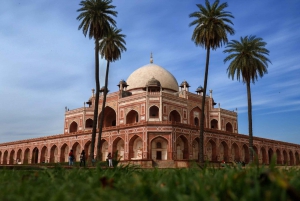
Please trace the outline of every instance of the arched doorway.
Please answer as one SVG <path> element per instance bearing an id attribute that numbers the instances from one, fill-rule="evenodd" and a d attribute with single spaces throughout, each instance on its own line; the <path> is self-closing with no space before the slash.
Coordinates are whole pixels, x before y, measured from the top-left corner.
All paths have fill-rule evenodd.
<path id="1" fill-rule="evenodd" d="M 32 159 L 31 163 L 33 164 L 37 164 L 38 163 L 39 149 L 36 147 L 35 147 L 32 152 Z"/>
<path id="2" fill-rule="evenodd" d="M 189 120 L 191 125 L 197 126 L 201 126 L 200 125 L 201 109 L 198 107 L 193 108 L 190 112 L 190 118 Z"/>
<path id="3" fill-rule="evenodd" d="M 219 149 L 219 161 L 223 161 L 228 162 L 229 157 L 228 156 L 228 146 L 226 142 L 222 141 L 220 144 Z"/>
<path id="4" fill-rule="evenodd" d="M 104 112 L 104 116 L 103 125 L 104 129 L 106 127 L 116 126 L 116 114 L 115 110 L 108 106 L 106 106 Z M 103 112 L 101 112 L 98 119 L 99 119 L 99 121 L 98 125 L 100 126 L 100 121 L 101 113 Z"/>
<path id="5" fill-rule="evenodd" d="M 270 164 L 273 156 L 273 150 L 270 148 L 268 151 L 269 160 L 269 164 Z"/>
<path id="6" fill-rule="evenodd" d="M 288 156 L 286 151 L 284 149 L 283 154 L 283 163 L 284 165 L 288 165 Z"/>
<path id="7" fill-rule="evenodd" d="M 216 129 L 217 131 L 218 127 L 218 121 L 216 119 L 212 119 L 214 120 L 211 120 L 211 127 L 212 129 Z"/>
<path id="8" fill-rule="evenodd" d="M 192 150 L 193 148 L 192 152 L 193 156 L 192 155 L 193 158 L 191 159 L 198 160 L 199 158 L 199 138 L 197 138 L 193 140 L 192 145 Z"/>
<path id="9" fill-rule="evenodd" d="M 154 105 L 150 107 L 149 110 L 149 119 L 154 119 L 152 118 L 157 119 L 159 118 L 159 108 L 155 105 Z"/>
<path id="10" fill-rule="evenodd" d="M 24 157 L 22 156 L 22 150 L 20 149 L 17 151 L 17 158 L 16 159 L 17 164 L 22 164 L 22 157 Z M 2 158 L 0 157 L 0 158 Z M 1 159 L 0 160 L 1 160 Z"/>
<path id="11" fill-rule="evenodd" d="M 29 159 L 30 155 L 29 157 L 30 153 L 30 149 L 28 148 L 24 151 L 24 155 L 23 164 L 28 164 L 29 163 Z"/>
<path id="12" fill-rule="evenodd" d="M 15 164 L 14 158 L 15 156 L 15 152 L 13 149 L 10 153 L 9 165 L 10 164 Z"/>
<path id="13" fill-rule="evenodd" d="M 69 128 L 70 132 L 69 130 L 70 133 L 75 132 L 77 132 L 78 128 L 78 124 L 74 121 L 73 121 L 70 126 L 70 130 Z"/>
<path id="14" fill-rule="evenodd" d="M 292 151 L 289 152 L 290 164 L 288 165 L 294 165 L 294 157 Z"/>
<path id="15" fill-rule="evenodd" d="M 50 163 L 54 163 L 58 162 L 58 157 L 59 159 L 58 154 L 58 149 L 56 145 L 53 145 L 50 150 Z"/>
<path id="16" fill-rule="evenodd" d="M 180 123 L 181 122 L 181 118 L 179 112 L 175 111 L 177 110 L 172 110 L 174 111 L 171 111 L 169 117 L 169 121 L 176 122 Z"/>
<path id="17" fill-rule="evenodd" d="M 43 163 L 48 163 L 49 162 L 48 159 L 48 150 L 46 146 L 44 146 L 41 150 L 41 155 L 40 162 Z"/>
<path id="18" fill-rule="evenodd" d="M 134 110 L 132 110 L 127 114 L 126 119 L 126 124 L 130 124 L 134 123 L 139 122 L 139 118 L 138 113 Z"/>
<path id="19" fill-rule="evenodd" d="M 253 151 L 254 161 L 258 161 L 257 162 L 259 161 L 258 158 L 259 160 L 258 155 L 259 153 L 257 147 L 255 146 L 253 146 L 253 150 L 251 150 L 249 151 Z"/>
<path id="20" fill-rule="evenodd" d="M 101 141 L 102 151 L 102 161 L 106 161 L 107 156 L 109 152 L 108 149 L 108 142 L 107 141 L 102 139 Z"/>
<path id="21" fill-rule="evenodd" d="M 276 153 L 277 161 L 276 159 L 277 164 L 282 164 L 281 154 L 279 148 L 278 150 L 277 148 Z"/>
<path id="22" fill-rule="evenodd" d="M 188 141 L 185 136 L 181 135 L 177 138 L 175 145 L 176 143 L 176 159 L 179 160 L 185 159 L 189 159 L 188 145 Z"/>
<path id="23" fill-rule="evenodd" d="M 129 142 L 129 159 L 134 160 L 139 160 L 143 158 L 142 156 L 143 150 L 143 143 L 142 138 L 136 135 L 132 137 Z"/>
<path id="24" fill-rule="evenodd" d="M 295 154 L 296 161 L 296 165 L 299 165 L 300 164 L 300 160 L 299 153 L 297 151 Z"/>
<path id="25" fill-rule="evenodd" d="M 79 160 L 81 152 L 81 150 L 82 152 L 80 144 L 77 142 L 75 142 L 72 147 L 73 153 L 75 158 L 74 161 L 81 161 Z"/>
<path id="26" fill-rule="evenodd" d="M 167 160 L 168 158 L 167 150 L 168 142 L 165 138 L 160 137 L 156 137 L 158 138 L 153 139 L 151 143 L 151 159 L 154 160 Z"/>
<path id="27" fill-rule="evenodd" d="M 88 129 L 92 129 L 93 125 L 93 120 L 89 118 L 89 119 L 86 120 L 85 124 L 85 128 Z"/>
<path id="28" fill-rule="evenodd" d="M 115 139 L 113 143 L 113 153 L 114 155 L 117 151 L 118 155 L 119 156 L 117 156 L 119 160 L 124 160 L 125 154 L 124 156 L 125 150 L 125 144 L 123 139 L 119 137 Z"/>
<path id="29" fill-rule="evenodd" d="M 247 145 L 245 143 L 242 148 L 242 161 L 246 163 L 249 163 L 249 149 Z"/>
<path id="30" fill-rule="evenodd" d="M 4 165 L 8 164 L 8 152 L 7 149 L 4 153 L 3 158 L 3 163 Z"/>
<path id="31" fill-rule="evenodd" d="M 207 142 L 206 146 L 206 150 L 207 160 L 209 161 L 216 162 L 217 160 L 216 147 L 216 143 L 211 139 Z"/>
<path id="32" fill-rule="evenodd" d="M 262 163 L 264 164 L 268 164 L 267 157 L 266 149 L 263 147 L 261 149 L 261 155 Z"/>
<path id="33" fill-rule="evenodd" d="M 68 160 L 69 148 L 67 144 L 63 144 L 61 147 L 61 151 L 60 162 L 68 162 Z"/>
<path id="34" fill-rule="evenodd" d="M 91 153 L 89 153 L 91 149 L 91 141 L 90 140 L 86 142 L 84 146 L 85 156 L 86 160 L 87 159 L 89 158 L 89 154 Z M 102 143 L 101 144 L 102 146 Z M 102 153 L 103 155 L 103 152 Z"/>
<path id="35" fill-rule="evenodd" d="M 231 123 L 228 122 L 226 125 L 226 131 L 229 132 L 233 132 L 233 128 L 231 124 Z"/>
<path id="36" fill-rule="evenodd" d="M 234 162 L 240 162 L 239 149 L 237 144 L 235 143 L 233 143 L 231 149 L 231 155 Z"/>

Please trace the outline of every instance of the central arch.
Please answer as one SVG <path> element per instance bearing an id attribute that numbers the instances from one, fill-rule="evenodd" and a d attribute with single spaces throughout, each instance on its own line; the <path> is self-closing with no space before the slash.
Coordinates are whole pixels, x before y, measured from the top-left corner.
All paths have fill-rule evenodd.
<path id="1" fill-rule="evenodd" d="M 70 128 L 69 131 L 70 133 L 75 132 L 77 132 L 78 128 L 78 124 L 74 121 L 70 124 Z"/>
<path id="2" fill-rule="evenodd" d="M 32 159 L 31 163 L 33 164 L 37 164 L 38 163 L 39 149 L 36 147 L 35 147 L 32 152 Z"/>
<path id="3" fill-rule="evenodd" d="M 139 116 L 137 111 L 133 110 L 132 110 L 127 114 L 126 119 L 126 124 L 130 124 L 134 123 L 139 122 Z"/>
<path id="4" fill-rule="evenodd" d="M 181 123 L 181 117 L 178 111 L 177 110 L 173 110 L 172 112 L 171 110 L 169 117 L 169 121 Z"/>
<path id="5" fill-rule="evenodd" d="M 156 137 L 158 138 L 154 138 L 151 142 L 151 159 L 154 160 L 167 160 L 168 158 L 168 151 L 167 153 L 168 142 L 165 138 L 161 137 Z"/>
<path id="6" fill-rule="evenodd" d="M 114 109 L 108 106 L 106 106 L 104 112 L 104 116 L 103 125 L 104 129 L 106 127 L 116 126 L 116 113 Z M 101 113 L 103 112 L 101 112 L 98 119 L 99 119 L 99 121 L 98 125 L 100 126 L 100 121 Z"/>

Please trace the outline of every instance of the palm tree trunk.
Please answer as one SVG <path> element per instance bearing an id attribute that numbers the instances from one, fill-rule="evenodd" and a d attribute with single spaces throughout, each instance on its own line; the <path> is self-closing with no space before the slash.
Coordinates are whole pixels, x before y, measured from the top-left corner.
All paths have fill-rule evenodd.
<path id="1" fill-rule="evenodd" d="M 89 158 L 92 161 L 94 158 L 94 153 L 95 141 L 97 125 L 99 100 L 100 80 L 99 82 L 99 43 L 98 36 L 95 40 L 95 73 L 96 91 L 96 95 L 94 109 L 94 116 L 92 133 L 91 146 Z"/>
<path id="2" fill-rule="evenodd" d="M 210 52 L 210 48 L 208 44 L 206 59 L 206 63 L 204 79 L 204 85 L 203 89 L 202 104 L 201 112 L 200 127 L 200 132 L 199 149 L 199 163 L 203 163 L 204 161 L 204 132 L 205 110 L 205 102 L 207 86 L 208 72 L 209 64 Z"/>
<path id="3" fill-rule="evenodd" d="M 97 160 L 101 160 L 101 140 L 103 124 L 104 119 L 104 115 L 106 100 L 107 95 L 108 91 L 107 87 L 108 83 L 109 66 L 110 63 L 108 59 L 107 61 L 107 65 L 105 79 L 105 83 L 104 90 L 103 94 L 104 94 L 103 98 L 101 114 L 100 118 L 99 127 L 99 133 L 97 147 Z"/>
<path id="4" fill-rule="evenodd" d="M 252 163 L 253 161 L 253 138 L 252 121 L 252 107 L 251 94 L 250 81 L 247 81 L 246 83 L 247 87 L 247 91 L 248 107 L 248 115 L 249 137 L 249 155 L 250 157 L 249 162 Z"/>

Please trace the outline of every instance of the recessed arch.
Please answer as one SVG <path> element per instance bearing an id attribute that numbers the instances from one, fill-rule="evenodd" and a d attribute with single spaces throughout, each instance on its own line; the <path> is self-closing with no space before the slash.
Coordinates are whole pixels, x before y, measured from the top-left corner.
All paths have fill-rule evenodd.
<path id="1" fill-rule="evenodd" d="M 102 161 L 105 161 L 109 152 L 108 146 L 108 142 L 106 140 L 102 139 L 101 142 L 102 157 Z"/>
<path id="2" fill-rule="evenodd" d="M 9 160 L 9 164 L 14 164 L 15 151 L 13 150 L 11 150 Z"/>
<path id="3" fill-rule="evenodd" d="M 3 155 L 3 163 L 4 165 L 8 164 L 8 151 L 6 150 Z"/>
<path id="4" fill-rule="evenodd" d="M 268 153 L 269 159 L 269 163 L 270 165 L 273 155 L 274 152 L 273 152 L 272 148 L 269 148 Z"/>
<path id="5" fill-rule="evenodd" d="M 158 107 L 155 105 L 154 105 L 150 107 L 149 110 L 149 118 L 159 118 L 159 107 Z"/>
<path id="6" fill-rule="evenodd" d="M 231 147 L 231 153 L 232 159 L 236 162 L 240 162 L 241 161 L 239 152 L 239 148 L 237 144 L 235 143 L 233 143 Z"/>
<path id="7" fill-rule="evenodd" d="M 84 148 L 85 154 L 86 159 L 89 158 L 91 147 L 91 141 L 90 140 L 88 141 L 84 144 Z M 102 143 L 101 144 L 102 146 Z"/>
<path id="8" fill-rule="evenodd" d="M 226 125 L 226 131 L 229 132 L 233 132 L 233 128 L 231 123 L 229 121 Z"/>
<path id="9" fill-rule="evenodd" d="M 212 119 L 211 122 L 211 127 L 212 129 L 216 129 L 217 131 L 218 127 L 218 121 L 216 119 Z"/>
<path id="10" fill-rule="evenodd" d="M 289 156 L 290 162 L 289 160 L 289 165 L 294 165 L 294 156 L 292 151 L 289 151 Z"/>
<path id="11" fill-rule="evenodd" d="M 81 161 L 79 159 L 81 151 L 83 151 L 81 149 L 81 145 L 77 142 L 75 142 L 72 147 L 73 152 L 74 156 L 74 161 Z"/>
<path id="12" fill-rule="evenodd" d="M 220 161 L 224 161 L 223 160 L 226 162 L 228 162 L 229 157 L 228 156 L 228 146 L 226 142 L 224 141 L 222 141 L 219 146 L 219 151 Z"/>
<path id="13" fill-rule="evenodd" d="M 26 150 L 25 148 L 24 155 L 23 164 L 28 164 L 29 162 L 30 150 L 28 147 Z"/>
<path id="14" fill-rule="evenodd" d="M 254 144 L 253 146 L 253 150 L 251 150 L 249 151 L 253 151 L 254 161 L 257 161 L 257 163 L 259 158 L 258 157 L 259 151 L 258 153 L 258 149 Z"/>
<path id="15" fill-rule="evenodd" d="M 300 157 L 298 152 L 295 153 L 296 165 L 299 165 L 300 163 Z"/>
<path id="16" fill-rule="evenodd" d="M 167 160 L 168 158 L 168 154 L 167 150 L 168 144 L 168 140 L 160 136 L 159 136 L 155 138 L 151 141 L 151 159 L 154 160 Z M 158 145 L 160 146 L 157 146 Z"/>
<path id="17" fill-rule="evenodd" d="M 78 130 L 78 125 L 74 120 L 70 125 L 69 132 L 71 133 L 79 131 Z"/>
<path id="18" fill-rule="evenodd" d="M 276 163 L 278 164 L 282 164 L 282 160 L 281 153 L 279 149 L 277 149 L 276 152 L 276 156 L 277 158 Z"/>
<path id="19" fill-rule="evenodd" d="M 139 122 L 139 115 L 137 111 L 133 110 L 132 110 L 127 114 L 126 119 L 126 124 L 130 124 L 134 123 Z"/>
<path id="20" fill-rule="evenodd" d="M 186 137 L 184 135 L 180 135 L 176 140 L 176 159 L 178 160 L 182 160 L 189 159 L 188 141 Z"/>
<path id="21" fill-rule="evenodd" d="M 174 110 L 170 112 L 169 117 L 169 121 L 181 123 L 181 117 L 178 111 L 176 110 Z"/>
<path id="22" fill-rule="evenodd" d="M 283 163 L 284 165 L 288 165 L 288 155 L 286 151 L 284 149 L 283 152 Z"/>
<path id="23" fill-rule="evenodd" d="M 206 151 L 207 159 L 209 161 L 216 162 L 218 160 L 217 157 L 217 151 L 216 153 L 217 147 L 215 141 L 214 142 L 211 138 L 207 143 L 205 147 Z"/>
<path id="24" fill-rule="evenodd" d="M 50 163 L 54 163 L 59 162 L 58 151 L 58 147 L 55 145 L 53 145 L 50 150 Z"/>
<path id="25" fill-rule="evenodd" d="M 116 126 L 116 113 L 114 109 L 108 106 L 106 106 L 104 112 L 104 116 L 103 125 L 104 129 L 106 127 Z M 99 120 L 98 124 L 100 127 L 100 119 L 102 111 L 99 115 L 98 122 Z"/>
<path id="26" fill-rule="evenodd" d="M 20 149 L 17 151 L 17 155 L 16 162 L 18 164 L 22 164 L 22 160 L 23 154 L 22 153 L 22 149 Z M 0 160 L 1 160 L 1 159 L 0 158 Z"/>
<path id="27" fill-rule="evenodd" d="M 49 161 L 48 156 L 48 148 L 45 146 L 43 146 L 43 148 L 41 150 L 40 162 L 43 163 L 48 163 L 49 162 L 48 159 Z"/>
<path id="28" fill-rule="evenodd" d="M 93 125 L 93 120 L 90 118 L 88 118 L 85 123 L 85 128 L 88 129 L 92 129 Z"/>
<path id="29" fill-rule="evenodd" d="M 245 143 L 242 147 L 242 161 L 246 163 L 249 163 L 249 149 L 247 145 Z"/>
<path id="30" fill-rule="evenodd" d="M 69 147 L 65 142 L 61 147 L 61 151 L 60 162 L 68 162 Z"/>
<path id="31" fill-rule="evenodd" d="M 199 141 L 200 141 L 198 137 L 194 139 L 192 143 L 192 159 L 197 160 L 199 159 Z"/>
<path id="32" fill-rule="evenodd" d="M 142 158 L 143 147 L 143 141 L 141 137 L 137 135 L 134 135 L 129 141 L 129 159 L 135 160 L 139 159 L 140 161 L 143 157 Z"/>
<path id="33" fill-rule="evenodd" d="M 194 107 L 190 112 L 190 114 L 189 121 L 191 125 L 199 127 L 197 126 L 200 126 L 201 113 L 201 109 L 198 107 Z"/>
<path id="34" fill-rule="evenodd" d="M 113 148 L 112 152 L 114 152 L 111 154 L 116 154 L 114 153 L 118 152 L 118 159 L 120 160 L 124 160 L 125 154 L 124 156 L 125 150 L 125 145 L 124 141 L 121 137 L 117 137 L 113 142 Z"/>
<path id="35" fill-rule="evenodd" d="M 31 163 L 33 164 L 37 164 L 38 162 L 39 153 L 39 149 L 36 147 L 35 147 L 32 152 L 32 158 Z"/>
<path id="36" fill-rule="evenodd" d="M 261 152 L 260 156 L 261 154 L 261 159 L 263 164 L 268 164 L 267 155 L 266 149 L 263 147 L 262 147 L 260 152 Z"/>

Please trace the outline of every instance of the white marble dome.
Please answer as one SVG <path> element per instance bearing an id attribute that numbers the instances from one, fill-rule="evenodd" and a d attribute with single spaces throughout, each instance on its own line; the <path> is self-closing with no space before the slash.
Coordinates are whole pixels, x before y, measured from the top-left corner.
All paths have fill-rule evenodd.
<path id="1" fill-rule="evenodd" d="M 169 90 L 178 92 L 179 86 L 178 88 L 178 83 L 175 77 L 168 71 L 162 67 L 152 63 L 149 64 L 144 66 L 143 66 L 136 70 L 128 77 L 127 82 L 128 86 L 127 89 L 128 91 L 136 89 L 140 89 L 145 88 L 146 85 L 150 79 L 154 78 L 159 81 L 163 89 L 169 89 Z"/>

